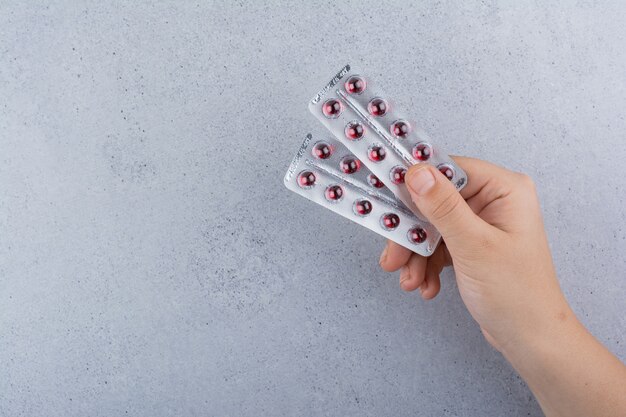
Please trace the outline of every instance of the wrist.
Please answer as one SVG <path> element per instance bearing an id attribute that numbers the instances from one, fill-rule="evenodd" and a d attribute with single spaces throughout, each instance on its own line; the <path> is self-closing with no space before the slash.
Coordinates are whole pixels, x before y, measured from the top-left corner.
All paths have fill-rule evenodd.
<path id="1" fill-rule="evenodd" d="M 626 379 L 626 367 L 591 335 L 566 304 L 555 316 L 543 321 L 541 326 L 535 326 L 535 333 L 524 333 L 515 344 L 510 344 L 500 351 L 526 382 L 547 416 L 607 416 L 622 415 L 626 408 L 626 391 L 623 384 Z"/>
<path id="2" fill-rule="evenodd" d="M 575 345 L 583 344 L 590 335 L 575 315 L 564 299 L 562 305 L 552 309 L 540 318 L 530 319 L 531 323 L 519 335 L 514 341 L 503 346 L 501 352 L 522 377 L 528 382 L 531 388 L 538 379 L 543 380 L 550 374 L 549 369 L 557 364 L 563 356 L 571 353 Z"/>
<path id="3" fill-rule="evenodd" d="M 516 333 L 500 345 L 500 351 L 511 364 L 517 369 L 541 359 L 550 354 L 553 350 L 557 351 L 570 343 L 573 337 L 577 337 L 586 331 L 564 298 L 560 296 L 553 298 L 545 303 L 546 307 L 541 309 L 537 302 L 533 311 L 526 312 L 517 326 L 512 326 Z"/>

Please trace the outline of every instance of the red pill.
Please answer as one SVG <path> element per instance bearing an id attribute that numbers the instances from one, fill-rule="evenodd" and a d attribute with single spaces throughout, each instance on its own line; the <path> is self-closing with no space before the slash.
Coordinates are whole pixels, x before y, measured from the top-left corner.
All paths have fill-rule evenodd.
<path id="1" fill-rule="evenodd" d="M 374 98 L 369 102 L 368 106 L 368 110 L 370 114 L 376 117 L 380 117 L 386 114 L 388 108 L 388 104 L 384 99 L 380 98 Z"/>
<path id="2" fill-rule="evenodd" d="M 394 184 L 400 184 L 404 183 L 405 175 L 407 170 L 403 167 L 397 166 L 391 170 L 390 174 L 390 178 Z"/>
<path id="3" fill-rule="evenodd" d="M 409 123 L 403 120 L 400 120 L 393 122 L 390 128 L 391 133 L 395 136 L 399 138 L 403 138 L 407 136 L 409 133 L 411 129 Z"/>
<path id="4" fill-rule="evenodd" d="M 329 158 L 332 154 L 332 149 L 330 145 L 324 142 L 319 142 L 314 145 L 313 150 L 313 155 L 319 159 L 325 159 Z"/>
<path id="5" fill-rule="evenodd" d="M 343 172 L 347 174 L 352 174 L 356 172 L 360 169 L 361 164 L 359 160 L 353 157 L 344 157 L 340 162 L 340 167 Z"/>
<path id="6" fill-rule="evenodd" d="M 386 155 L 386 154 L 385 148 L 379 145 L 374 145 L 369 148 L 368 152 L 368 156 L 371 161 L 375 162 L 379 162 L 385 159 Z"/>
<path id="7" fill-rule="evenodd" d="M 442 164 L 437 167 L 440 172 L 450 180 L 452 180 L 455 174 L 455 172 L 453 168 L 449 165 L 445 164 Z"/>
<path id="8" fill-rule="evenodd" d="M 369 174 L 367 178 L 369 184 L 374 187 L 377 188 L 383 188 L 384 186 L 383 182 L 377 177 L 373 174 Z"/>
<path id="9" fill-rule="evenodd" d="M 302 171 L 298 176 L 298 183 L 300 187 L 304 188 L 308 188 L 312 187 L 315 183 L 316 179 L 316 177 L 314 173 L 310 171 Z"/>
<path id="10" fill-rule="evenodd" d="M 345 86 L 346 91 L 351 94 L 361 94 L 365 90 L 366 86 L 366 82 L 362 77 L 356 76 L 352 76 L 346 81 Z"/>
<path id="11" fill-rule="evenodd" d="M 417 244 L 423 243 L 426 239 L 427 235 L 426 231 L 422 228 L 418 226 L 415 226 L 409 230 L 407 235 L 410 242 Z"/>
<path id="12" fill-rule="evenodd" d="M 413 149 L 412 153 L 414 158 L 421 161 L 426 161 L 431 157 L 432 153 L 432 149 L 430 145 L 426 143 L 418 143 Z"/>
<path id="13" fill-rule="evenodd" d="M 328 201 L 333 202 L 337 202 L 342 199 L 344 193 L 343 188 L 339 185 L 331 185 L 326 188 L 325 192 L 325 196 Z"/>
<path id="14" fill-rule="evenodd" d="M 365 199 L 360 199 L 362 200 L 356 200 L 353 207 L 354 211 L 357 215 L 364 216 L 365 216 L 371 213 L 372 209 L 372 205 L 370 201 Z"/>
<path id="15" fill-rule="evenodd" d="M 382 227 L 387 230 L 392 230 L 396 229 L 399 225 L 400 224 L 400 220 L 399 216 L 393 213 L 386 213 L 381 217 L 380 222 Z"/>
<path id="16" fill-rule="evenodd" d="M 365 131 L 364 127 L 360 122 L 356 121 L 351 121 L 346 125 L 345 132 L 346 137 L 351 140 L 356 140 L 360 139 L 363 135 Z"/>
<path id="17" fill-rule="evenodd" d="M 337 118 L 341 112 L 343 108 L 341 102 L 335 99 L 330 99 L 323 103 L 322 110 L 324 115 L 328 118 Z"/>

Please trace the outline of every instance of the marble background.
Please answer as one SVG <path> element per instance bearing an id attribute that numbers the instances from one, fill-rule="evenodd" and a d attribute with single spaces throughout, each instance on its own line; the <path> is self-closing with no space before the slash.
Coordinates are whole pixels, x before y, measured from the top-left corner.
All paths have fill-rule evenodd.
<path id="1" fill-rule="evenodd" d="M 308 99 L 347 61 L 367 70 L 451 153 L 480 157 L 532 175 L 537 184 L 553 254 L 564 292 L 581 319 L 610 350 L 625 360 L 626 236 L 624 178 L 626 153 L 626 5 L 622 2 L 577 1 L 481 2 L 406 2 L 382 0 L 375 2 L 190 2 L 0 2 L 0 416 L 541 416 L 529 390 L 501 356 L 487 345 L 461 302 L 451 271 L 445 273 L 441 295 L 430 303 L 400 291 L 397 275 L 381 272 L 377 263 L 383 239 L 285 190 L 281 179 L 304 134 L 318 126 L 305 107 Z"/>

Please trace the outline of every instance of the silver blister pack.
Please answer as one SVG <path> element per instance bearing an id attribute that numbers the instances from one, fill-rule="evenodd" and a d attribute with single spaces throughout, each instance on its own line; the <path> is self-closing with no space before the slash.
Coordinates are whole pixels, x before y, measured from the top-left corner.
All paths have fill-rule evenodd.
<path id="1" fill-rule="evenodd" d="M 397 199 L 385 185 L 354 155 L 339 141 L 328 133 L 324 135 L 308 134 L 292 162 L 284 179 L 287 188 L 407 248 L 426 257 L 433 253 L 440 239 L 440 235 L 431 224 L 419 218 Z"/>
<path id="2" fill-rule="evenodd" d="M 424 219 L 412 201 L 404 182 L 404 175 L 409 166 L 419 163 L 428 163 L 437 167 L 460 190 L 465 186 L 467 179 L 465 172 L 411 119 L 398 109 L 395 104 L 374 81 L 355 70 L 347 64 L 309 103 L 309 109 L 334 135 L 339 140 L 371 170 L 407 207 L 419 217 Z"/>

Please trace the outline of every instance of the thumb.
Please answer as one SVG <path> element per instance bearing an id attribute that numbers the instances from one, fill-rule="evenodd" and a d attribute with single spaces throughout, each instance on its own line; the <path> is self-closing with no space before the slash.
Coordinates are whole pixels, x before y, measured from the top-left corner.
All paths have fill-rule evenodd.
<path id="1" fill-rule="evenodd" d="M 473 212 L 451 182 L 434 167 L 428 164 L 418 164 L 409 168 L 405 178 L 405 182 L 414 202 L 422 214 L 438 229 L 451 252 L 471 244 L 476 238 L 486 224 Z"/>

